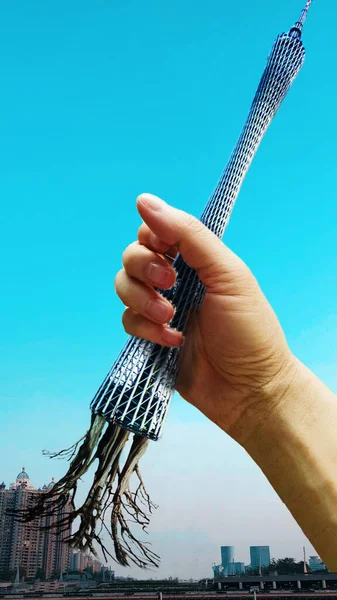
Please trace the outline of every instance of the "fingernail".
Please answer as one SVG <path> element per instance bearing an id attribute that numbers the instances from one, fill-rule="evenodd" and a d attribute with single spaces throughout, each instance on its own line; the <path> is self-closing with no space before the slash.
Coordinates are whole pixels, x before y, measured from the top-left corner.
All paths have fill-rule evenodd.
<path id="1" fill-rule="evenodd" d="M 155 285 L 164 287 L 170 283 L 172 279 L 172 275 L 170 270 L 164 266 L 160 265 L 156 263 L 151 263 L 148 268 L 147 274 L 150 281 Z"/>
<path id="2" fill-rule="evenodd" d="M 170 328 L 166 328 L 163 333 L 162 336 L 162 341 L 166 344 L 170 346 L 181 347 L 184 343 L 184 339 L 179 332 L 175 330 Z"/>
<path id="3" fill-rule="evenodd" d="M 156 321 L 160 323 L 166 323 L 171 319 L 172 315 L 172 310 L 171 306 L 164 301 L 160 300 L 151 300 L 147 305 L 146 312 L 151 319 Z"/>
<path id="4" fill-rule="evenodd" d="M 165 204 L 165 202 L 154 196 L 148 195 L 141 195 L 140 200 L 144 206 L 145 206 L 151 210 L 156 211 L 160 211 L 163 207 Z"/>

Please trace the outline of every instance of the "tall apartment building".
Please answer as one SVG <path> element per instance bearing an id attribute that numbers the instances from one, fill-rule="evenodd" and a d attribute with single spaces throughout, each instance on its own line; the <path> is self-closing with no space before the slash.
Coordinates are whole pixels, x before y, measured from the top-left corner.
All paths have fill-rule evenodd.
<path id="1" fill-rule="evenodd" d="M 3 482 L 0 486 L 0 571 L 15 571 L 18 566 L 23 569 L 27 578 L 35 578 L 38 572 L 43 573 L 47 579 L 54 574 L 58 574 L 68 569 L 70 557 L 70 547 L 63 541 L 71 532 L 66 530 L 59 535 L 53 530 L 43 531 L 43 527 L 51 517 L 42 517 L 31 523 L 22 523 L 11 514 L 7 512 L 11 510 L 24 510 L 35 504 L 38 494 L 44 493 L 54 485 L 54 481 L 36 490 L 30 482 L 24 467 L 8 490 Z M 62 508 L 64 516 L 71 509 L 70 505 Z"/>
<path id="2" fill-rule="evenodd" d="M 78 571 L 82 572 L 85 568 L 85 556 L 86 556 L 84 552 L 77 550 L 73 550 L 71 554 L 70 563 L 70 570 L 73 571 Z"/>
<path id="3" fill-rule="evenodd" d="M 250 546 L 250 565 L 252 569 L 256 569 L 260 567 L 268 567 L 270 564 L 270 550 L 269 546 Z"/>
<path id="4" fill-rule="evenodd" d="M 232 564 L 234 560 L 234 546 L 221 546 L 221 564 L 223 572 L 226 575 L 233 575 L 232 571 L 233 567 Z"/>

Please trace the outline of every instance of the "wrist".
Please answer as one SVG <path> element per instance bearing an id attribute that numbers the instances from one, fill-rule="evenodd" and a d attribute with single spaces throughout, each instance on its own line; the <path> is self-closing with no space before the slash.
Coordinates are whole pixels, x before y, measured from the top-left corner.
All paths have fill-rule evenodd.
<path id="1" fill-rule="evenodd" d="M 256 405 L 256 414 L 250 427 L 246 427 L 246 434 L 241 433 L 240 443 L 261 469 L 306 535 L 331 571 L 337 571 L 337 542 L 335 533 L 337 528 L 337 496 L 336 457 L 337 400 L 335 395 L 312 373 L 294 357 L 282 380 L 274 383 L 264 398 L 259 400 Z"/>
<path id="2" fill-rule="evenodd" d="M 306 385 L 306 379 L 302 363 L 289 351 L 280 362 L 280 367 L 275 375 L 259 389 L 254 392 L 245 402 L 245 407 L 240 416 L 240 419 L 227 431 L 231 437 L 247 450 L 257 440 L 261 437 L 263 431 L 265 436 L 269 430 L 274 435 L 275 425 L 281 413 L 291 414 L 292 410 L 292 404 L 297 396 Z"/>

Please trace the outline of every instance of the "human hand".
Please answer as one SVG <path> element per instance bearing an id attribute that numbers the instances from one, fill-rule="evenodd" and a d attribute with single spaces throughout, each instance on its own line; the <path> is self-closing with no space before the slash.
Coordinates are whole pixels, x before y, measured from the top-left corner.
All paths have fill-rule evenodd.
<path id="1" fill-rule="evenodd" d="M 144 222 L 138 231 L 138 241 L 127 248 L 123 255 L 123 269 L 116 276 L 116 291 L 127 308 L 123 316 L 123 324 L 127 333 L 167 346 L 178 346 L 183 343 L 180 372 L 176 388 L 183 397 L 241 443 L 281 401 L 296 373 L 297 363 L 289 349 L 278 320 L 248 267 L 196 218 L 174 208 L 152 195 L 144 194 L 137 199 L 137 208 Z M 175 256 L 179 251 L 186 263 L 196 270 L 207 291 L 200 311 L 192 317 L 184 341 L 181 333 L 168 327 L 174 313 L 172 305 L 157 292 L 155 288 L 168 289 L 175 283 L 175 272 L 165 255 Z"/>
<path id="2" fill-rule="evenodd" d="M 175 256 L 179 251 L 186 263 L 196 270 L 207 290 L 201 309 L 191 318 L 182 351 L 177 391 L 242 445 L 259 466 L 331 571 L 337 570 L 336 506 L 337 498 L 336 457 L 337 397 L 290 352 L 277 318 L 247 266 L 214 235 L 195 218 L 171 207 L 156 197 L 146 194 L 137 198 L 137 207 L 144 222 L 138 231 L 138 241 L 127 248 L 123 255 L 124 269 L 116 276 L 116 291 L 127 307 L 122 318 L 127 333 L 164 345 L 178 346 L 183 343 L 182 335 L 168 327 L 175 311 L 169 302 L 161 297 L 155 288 L 168 289 L 175 283 L 175 273 L 164 255 Z"/>

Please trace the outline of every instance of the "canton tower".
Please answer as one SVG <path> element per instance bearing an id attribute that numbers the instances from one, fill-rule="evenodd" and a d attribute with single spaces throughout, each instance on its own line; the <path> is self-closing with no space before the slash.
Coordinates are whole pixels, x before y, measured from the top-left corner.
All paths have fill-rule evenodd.
<path id="1" fill-rule="evenodd" d="M 22 521 L 30 521 L 38 516 L 56 514 L 52 527 L 62 532 L 76 521 L 76 526 L 67 541 L 74 547 L 95 553 L 95 544 L 100 546 L 104 555 L 109 554 L 121 565 L 135 564 L 143 568 L 158 566 L 159 558 L 146 543 L 139 540 L 132 531 L 134 523 L 144 530 L 149 523 L 153 506 L 139 472 L 138 463 L 146 449 L 149 439 L 157 440 L 161 435 L 178 374 L 180 349 L 163 347 L 131 336 L 96 394 L 91 404 L 92 414 L 90 427 L 82 439 L 72 447 L 52 455 L 66 458 L 70 464 L 67 472 L 39 501 L 33 508 L 21 514 Z M 278 36 L 273 46 L 241 134 L 218 184 L 210 198 L 200 220 L 221 239 L 243 181 L 263 137 L 302 66 L 305 58 L 305 51 L 301 40 L 303 27 L 312 1 L 308 1 L 299 18 L 289 31 Z M 205 291 L 196 274 L 179 256 L 173 262 L 178 276 L 175 286 L 162 294 L 173 303 L 176 311 L 170 326 L 184 332 L 191 311 L 201 307 Z M 58 518 L 61 508 L 69 501 L 74 502 L 79 481 L 95 462 L 97 467 L 87 497 L 66 519 Z M 110 554 L 102 538 L 107 532 L 113 541 L 114 555 Z M 122 454 L 131 432 L 134 434 L 129 454 L 124 458 Z M 136 492 L 130 492 L 130 481 L 132 477 L 139 478 Z M 106 516 L 110 517 L 110 525 L 106 526 Z"/>
<path id="2" fill-rule="evenodd" d="M 91 407 L 93 412 L 133 432 L 154 440 L 160 437 L 173 393 L 178 370 L 178 360 L 180 349 L 168 349 L 137 338 L 130 338 L 92 401 Z M 242 132 L 226 167 L 201 217 L 201 221 L 219 237 L 222 237 L 243 181 L 264 135 L 304 62 L 305 52 L 301 39 L 303 26 L 312 0 L 308 1 L 298 20 L 289 31 L 278 36 L 271 51 Z M 170 325 L 180 331 L 185 329 L 190 311 L 200 306 L 204 293 L 203 287 L 199 282 L 196 272 L 187 266 L 179 255 L 173 265 L 177 273 L 177 282 L 173 289 L 161 293 L 175 305 L 175 315 Z"/>

